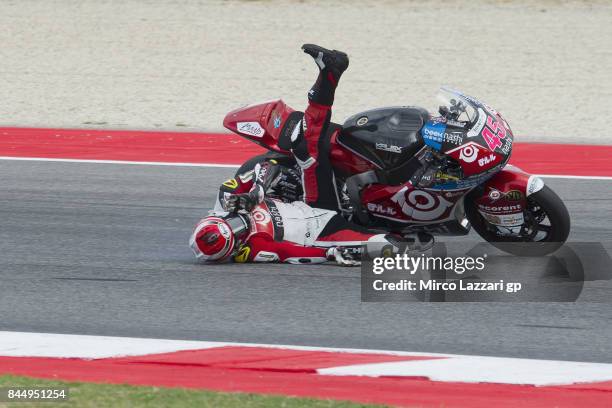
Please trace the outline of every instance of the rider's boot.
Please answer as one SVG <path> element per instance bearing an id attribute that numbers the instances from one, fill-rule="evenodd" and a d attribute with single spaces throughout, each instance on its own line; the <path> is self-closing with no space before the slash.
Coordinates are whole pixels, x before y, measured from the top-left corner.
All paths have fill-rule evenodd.
<path id="1" fill-rule="evenodd" d="M 433 248 L 435 242 L 434 238 L 431 234 L 424 232 L 409 233 L 401 237 L 393 234 L 385 234 L 383 240 L 377 239 L 373 239 L 367 243 L 367 249 L 370 256 L 375 256 L 392 257 L 398 254 L 402 254 L 409 253 L 413 254 L 426 252 Z M 380 235 L 375 238 L 383 237 Z"/>
<path id="2" fill-rule="evenodd" d="M 414 234 L 411 234 L 407 236 L 404 236 L 402 240 L 406 246 L 407 252 L 424 252 L 429 250 L 433 247 L 435 242 L 434 237 L 430 234 L 426 232 L 421 231 Z"/>
<path id="3" fill-rule="evenodd" d="M 309 101 L 320 105 L 329 106 L 333 105 L 335 90 L 342 74 L 348 68 L 349 60 L 347 54 L 336 50 L 329 50 L 314 44 L 304 44 L 301 49 L 309 55 L 313 57 L 320 70 L 319 75 L 315 83 L 310 90 L 308 94 Z"/>

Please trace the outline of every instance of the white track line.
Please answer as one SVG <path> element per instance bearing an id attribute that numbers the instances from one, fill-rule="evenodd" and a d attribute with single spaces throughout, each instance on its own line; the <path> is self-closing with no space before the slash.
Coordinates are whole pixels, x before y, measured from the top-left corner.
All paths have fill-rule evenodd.
<path id="1" fill-rule="evenodd" d="M 565 175 L 552 175 L 540 174 L 536 176 L 538 176 L 544 178 L 552 178 L 573 179 L 580 179 L 599 180 L 612 180 L 612 177 L 608 176 L 587 176 Z"/>
<path id="2" fill-rule="evenodd" d="M 241 165 L 231 164 L 199 163 L 161 162 L 133 161 L 111 160 L 77 159 L 51 158 L 21 157 L 0 156 L 0 160 L 15 161 L 28 161 L 51 162 L 56 162 L 94 164 L 109 164 L 132 165 L 163 166 L 188 167 L 221 168 L 237 168 Z M 607 181 L 612 180 L 612 176 L 587 176 L 565 175 L 558 175 L 538 174 L 537 176 L 545 178 L 574 179 L 602 180 Z"/>
<path id="3" fill-rule="evenodd" d="M 18 157 L 0 156 L 0 160 L 15 161 L 28 161 L 51 162 L 80 163 L 89 164 L 89 163 L 96 164 L 110 164 L 133 165 L 162 166 L 191 167 L 202 167 L 225 168 L 237 168 L 241 165 L 227 164 L 203 163 L 158 162 L 134 161 L 108 160 L 80 159 L 49 158 Z"/>

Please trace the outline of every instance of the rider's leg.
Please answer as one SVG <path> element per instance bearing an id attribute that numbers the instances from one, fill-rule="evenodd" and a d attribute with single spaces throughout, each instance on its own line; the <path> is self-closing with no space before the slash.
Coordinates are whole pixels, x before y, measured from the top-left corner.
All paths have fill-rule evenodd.
<path id="1" fill-rule="evenodd" d="M 342 52 L 328 50 L 312 44 L 306 44 L 302 47 L 305 52 L 313 57 L 319 68 L 318 78 L 308 94 L 309 103 L 300 127 L 296 129 L 292 137 L 292 150 L 302 170 L 303 183 L 305 194 L 305 201 L 315 207 L 337 210 L 339 205 L 332 167 L 329 158 L 331 108 L 339 79 L 348 66 L 348 57 Z"/>
<path id="2" fill-rule="evenodd" d="M 418 233 L 406 238 L 402 238 L 389 233 L 373 231 L 349 221 L 337 214 L 327 221 L 325 225 L 316 238 L 314 246 L 329 246 L 352 247 L 363 245 L 374 248 L 380 248 L 391 245 L 395 254 L 399 249 L 404 250 L 425 251 L 431 248 L 434 242 L 433 238 L 430 234 L 422 233 Z M 315 214 L 319 211 L 315 209 Z"/>
<path id="3" fill-rule="evenodd" d="M 335 90 L 342 74 L 348 68 L 349 62 L 348 56 L 344 53 L 336 50 L 330 50 L 311 44 L 304 44 L 302 47 L 303 51 L 314 58 L 319 70 L 319 75 L 315 83 L 308 94 L 309 102 L 319 105 L 330 107 L 333 105 Z"/>

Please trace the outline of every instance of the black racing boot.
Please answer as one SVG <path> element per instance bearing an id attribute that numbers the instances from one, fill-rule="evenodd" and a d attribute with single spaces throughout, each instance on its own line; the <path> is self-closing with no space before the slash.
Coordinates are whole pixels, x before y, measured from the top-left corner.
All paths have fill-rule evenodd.
<path id="1" fill-rule="evenodd" d="M 309 100 L 315 103 L 327 106 L 332 106 L 334 99 L 335 90 L 342 74 L 348 68 L 349 62 L 348 54 L 335 50 L 329 50 L 314 44 L 304 44 L 301 49 L 309 55 L 313 57 L 319 68 L 320 72 L 316 82 L 308 93 Z"/>

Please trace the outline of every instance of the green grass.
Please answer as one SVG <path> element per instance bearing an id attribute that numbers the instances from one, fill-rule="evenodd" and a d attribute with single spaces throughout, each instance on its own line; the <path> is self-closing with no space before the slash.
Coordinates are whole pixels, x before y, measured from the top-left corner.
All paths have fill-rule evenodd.
<path id="1" fill-rule="evenodd" d="M 275 407 L 292 408 L 313 407 L 340 408 L 375 407 L 371 405 L 363 405 L 346 402 L 275 396 L 268 396 L 240 393 L 226 393 L 173 388 L 144 387 L 138 386 L 66 382 L 43 380 L 17 376 L 0 376 L 0 388 L 5 387 L 67 387 L 69 391 L 69 402 L 57 403 L 48 402 L 42 403 L 0 403 L 0 406 L 13 407 L 47 407 L 51 408 L 62 407 L 90 407 L 94 408 L 113 407 L 169 407 L 254 408 Z"/>

